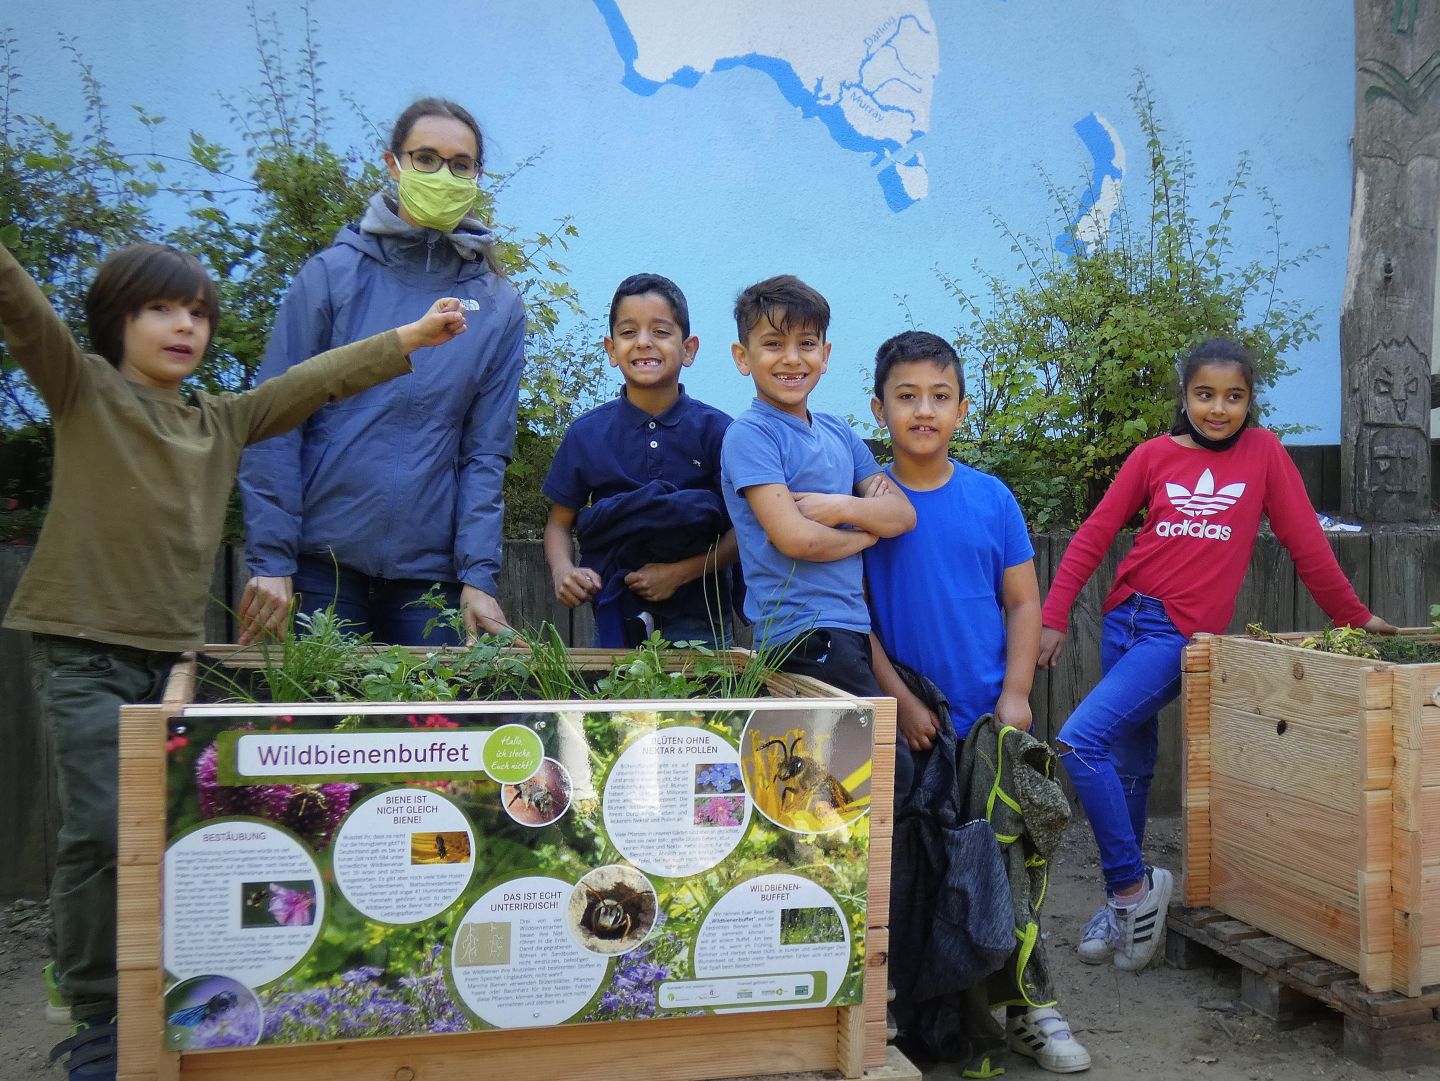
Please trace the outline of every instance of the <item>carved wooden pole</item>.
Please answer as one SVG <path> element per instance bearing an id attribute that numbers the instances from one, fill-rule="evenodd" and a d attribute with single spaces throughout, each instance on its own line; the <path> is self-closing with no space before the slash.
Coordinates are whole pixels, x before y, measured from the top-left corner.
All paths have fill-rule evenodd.
<path id="1" fill-rule="evenodd" d="M 1430 517 L 1429 405 L 1436 275 L 1436 231 L 1440 205 L 1440 0 L 1356 0 L 1356 119 L 1353 143 L 1354 171 L 1350 244 L 1341 319 L 1343 504 L 1346 511 L 1369 522 L 1417 521 Z"/>

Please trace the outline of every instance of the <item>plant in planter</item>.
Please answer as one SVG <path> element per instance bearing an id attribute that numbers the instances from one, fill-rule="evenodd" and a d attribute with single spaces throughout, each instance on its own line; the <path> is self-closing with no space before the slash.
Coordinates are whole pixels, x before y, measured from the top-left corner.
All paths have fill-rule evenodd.
<path id="1" fill-rule="evenodd" d="M 289 932 L 316 936 L 285 971 L 250 980 L 265 1020 L 262 1043 L 305 1043 L 580 1021 L 616 1021 L 705 1011 L 660 999 L 661 989 L 715 976 L 716 959 L 737 953 L 706 944 L 760 896 L 787 904 L 790 948 L 810 958 L 784 972 L 824 972 L 794 1004 L 855 1003 L 866 974 L 872 739 L 869 714 L 842 700 L 827 708 L 756 707 L 776 669 L 774 655 L 673 650 L 657 635 L 620 657 L 567 650 L 552 627 L 435 652 L 379 646 L 324 612 L 301 623 L 306 634 L 212 658 L 205 689 L 221 702 L 172 716 L 167 754 L 166 867 L 202 857 L 196 834 L 264 832 L 266 846 L 298 841 L 302 867 L 257 876 L 245 888 L 268 901 L 277 886 L 315 898 Z M 238 740 L 302 741 L 323 748 L 362 746 L 371 737 L 484 738 L 519 729 L 535 743 L 540 768 L 522 778 L 484 769 L 331 777 L 322 769 L 261 784 L 239 766 Z M 595 981 L 549 1020 L 509 1020 L 482 1001 L 493 985 L 529 994 L 499 967 L 511 949 L 536 951 L 533 933 L 487 915 L 505 890 L 567 892 L 573 927 L 544 946 L 545 964 L 527 971 L 538 987 Z M 801 828 L 755 810 L 740 762 L 745 746 L 798 746 L 844 780 L 846 819 L 822 822 L 818 804 Z M 368 889 L 364 879 L 384 848 L 366 833 L 389 816 L 392 797 L 401 809 L 428 805 L 435 813 L 400 829 L 404 859 L 386 873 L 404 880 L 396 891 Z M 455 890 L 421 912 L 412 901 L 448 875 Z M 680 817 L 636 830 L 634 819 L 673 803 Z M 460 618 L 433 597 L 438 621 Z M 781 681 L 781 695 L 806 691 Z M 840 950 L 827 969 L 818 956 Z M 784 771 L 767 759 L 772 782 Z M 680 770 L 662 764 L 678 753 Z"/>

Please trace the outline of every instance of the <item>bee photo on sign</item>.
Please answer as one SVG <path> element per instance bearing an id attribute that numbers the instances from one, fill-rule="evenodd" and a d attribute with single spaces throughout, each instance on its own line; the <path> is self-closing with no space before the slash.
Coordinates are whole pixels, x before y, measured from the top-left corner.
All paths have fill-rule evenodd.
<path id="1" fill-rule="evenodd" d="M 534 776 L 520 782 L 501 785 L 501 802 L 507 816 L 524 826 L 541 826 L 550 824 L 560 818 L 571 805 L 572 785 L 568 771 L 555 759 L 545 758 Z"/>
<path id="2" fill-rule="evenodd" d="M 582 947 L 594 953 L 609 955 L 626 953 L 640 945 L 649 934 L 655 923 L 659 907 L 656 891 L 649 878 L 636 868 L 622 863 L 595 868 L 580 879 L 571 895 L 567 908 L 567 919 L 571 932 Z"/>
<path id="3" fill-rule="evenodd" d="M 457 864 L 471 862 L 470 837 L 463 831 L 446 831 L 442 832 L 417 832 L 410 835 L 411 848 L 410 859 L 411 864 Z"/>
<path id="4" fill-rule="evenodd" d="M 741 739 L 741 766 L 746 789 L 760 813 L 777 825 L 790 831 L 816 833 L 842 828 L 868 811 L 870 802 L 871 758 L 871 730 L 856 710 L 757 712 L 746 726 Z"/>

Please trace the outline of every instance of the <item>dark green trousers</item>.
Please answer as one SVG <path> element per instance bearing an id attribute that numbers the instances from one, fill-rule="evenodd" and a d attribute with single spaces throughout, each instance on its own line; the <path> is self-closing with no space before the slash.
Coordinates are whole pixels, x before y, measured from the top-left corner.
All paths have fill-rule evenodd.
<path id="1" fill-rule="evenodd" d="M 116 879 L 118 804 L 118 735 L 120 706 L 159 701 L 167 673 L 178 655 L 36 633 L 32 647 L 32 678 L 45 725 L 49 728 L 57 769 L 62 822 L 58 837 L 57 864 L 50 895 L 56 975 L 61 992 L 71 1000 L 76 1020 L 107 1019 L 116 1012 Z"/>

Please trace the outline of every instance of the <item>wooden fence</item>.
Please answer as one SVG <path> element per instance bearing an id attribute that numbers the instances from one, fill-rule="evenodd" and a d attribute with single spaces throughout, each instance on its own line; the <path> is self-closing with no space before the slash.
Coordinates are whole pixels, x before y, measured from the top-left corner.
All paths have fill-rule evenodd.
<path id="1" fill-rule="evenodd" d="M 47 735 L 38 719 L 29 673 L 29 635 L 0 630 L 0 842 L 0 899 L 44 895 L 54 862 L 57 804 Z M 1440 602 L 1440 526 L 1379 529 L 1330 537 L 1342 568 L 1374 610 L 1399 626 L 1428 624 L 1430 602 Z M 1070 641 L 1055 671 L 1038 675 L 1032 695 L 1036 734 L 1049 740 L 1099 675 L 1100 605 L 1131 538 L 1121 536 L 1078 600 L 1072 616 Z M 1267 534 L 1258 543 L 1238 601 L 1232 631 L 1256 621 L 1275 631 L 1317 629 L 1326 620 L 1297 577 L 1287 552 Z M 539 541 L 508 541 L 499 597 L 508 616 L 521 628 L 549 620 L 572 645 L 589 645 L 594 625 L 587 608 L 572 612 L 554 600 Z M 1162 713 L 1161 753 L 1152 794 L 1152 806 L 1160 812 L 1177 810 L 1182 788 L 1177 705 Z M 0 611 L 7 607 L 30 552 L 27 547 L 0 547 Z M 238 553 L 226 552 L 217 562 L 213 595 L 229 599 L 231 609 L 245 580 Z M 1046 588 L 1070 535 L 1033 536 L 1041 588 Z M 207 615 L 206 637 L 210 641 L 234 641 L 234 626 L 226 606 L 215 602 Z"/>

